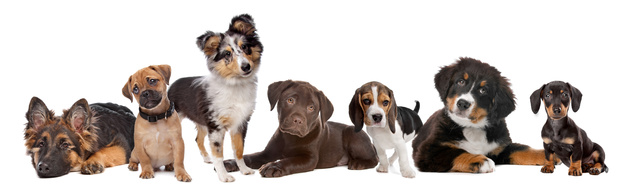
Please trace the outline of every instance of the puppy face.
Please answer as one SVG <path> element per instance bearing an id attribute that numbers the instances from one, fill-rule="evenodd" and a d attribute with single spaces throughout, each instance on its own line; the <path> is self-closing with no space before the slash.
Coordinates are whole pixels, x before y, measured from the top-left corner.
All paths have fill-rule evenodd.
<path id="1" fill-rule="evenodd" d="M 358 89 L 356 90 L 349 106 L 349 113 L 351 120 L 355 126 L 355 131 L 360 131 L 364 122 L 367 127 L 384 127 L 388 124 L 390 125 L 390 129 L 394 134 L 395 130 L 395 123 L 397 112 L 397 110 L 394 98 L 393 91 L 384 85 L 378 82 L 370 82 L 363 85 Z"/>
<path id="2" fill-rule="evenodd" d="M 442 68 L 439 73 L 435 75 L 435 85 L 445 106 L 448 116 L 457 123 L 465 127 L 472 127 L 481 128 L 489 124 L 491 121 L 496 122 L 505 117 L 515 109 L 514 96 L 505 77 L 501 76 L 499 71 L 493 67 L 487 64 L 471 58 L 462 58 L 456 63 Z"/>
<path id="3" fill-rule="evenodd" d="M 86 100 L 82 99 L 76 102 L 70 109 L 65 111 L 62 117 L 54 117 L 54 113 L 47 109 L 46 105 L 38 97 L 33 97 L 30 102 L 29 109 L 26 115 L 28 122 L 25 131 L 26 146 L 28 154 L 31 155 L 33 165 L 39 177 L 45 178 L 50 177 L 55 177 L 64 175 L 71 171 L 79 171 L 82 163 L 85 152 L 91 150 L 91 145 L 95 140 L 96 131 L 92 123 L 92 114 Z"/>
<path id="4" fill-rule="evenodd" d="M 122 89 L 123 95 L 132 101 L 132 97 L 136 98 L 139 103 L 140 108 L 145 109 L 152 109 L 160 105 L 163 99 L 167 97 L 166 89 L 168 84 L 171 73 L 171 69 L 169 65 L 152 65 L 138 71 L 132 75 Z"/>
<path id="5" fill-rule="evenodd" d="M 535 90 L 531 96 L 531 101 L 532 109 L 535 114 L 537 113 L 540 106 L 541 99 L 545 105 L 545 109 L 549 117 L 554 120 L 558 120 L 567 116 L 570 105 L 576 113 L 578 111 L 581 103 L 582 93 L 576 88 L 567 83 L 559 81 L 553 81 L 549 83 L 544 85 L 539 89 Z"/>
<path id="6" fill-rule="evenodd" d="M 322 92 L 318 90 L 307 82 L 295 81 L 287 80 L 289 81 L 284 81 L 276 82 L 270 85 L 268 91 L 268 96 L 271 107 L 271 111 L 277 103 L 278 116 L 279 120 L 279 128 L 281 132 L 300 137 L 304 137 L 320 124 L 322 128 L 333 112 L 333 107 L 331 103 Z"/>
<path id="7" fill-rule="evenodd" d="M 229 79 L 235 79 L 251 77 L 257 70 L 260 64 L 260 59 L 263 48 L 256 33 L 255 25 L 251 16 L 245 14 L 233 18 L 228 31 L 225 33 L 216 33 L 209 31 L 197 38 L 197 45 L 204 53 L 207 58 L 208 68 L 213 74 Z"/>

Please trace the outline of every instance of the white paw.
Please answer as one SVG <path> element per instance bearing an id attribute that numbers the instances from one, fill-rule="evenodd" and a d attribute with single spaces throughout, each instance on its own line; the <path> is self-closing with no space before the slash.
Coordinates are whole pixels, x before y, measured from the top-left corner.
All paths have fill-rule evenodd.
<path id="1" fill-rule="evenodd" d="M 219 176 L 219 180 L 223 182 L 234 182 L 235 180 L 236 179 L 232 176 L 226 173 L 222 175 L 220 173 Z"/>
<path id="2" fill-rule="evenodd" d="M 376 169 L 377 172 L 383 173 L 387 173 L 388 171 L 388 166 L 379 165 Z"/>
<path id="3" fill-rule="evenodd" d="M 487 161 L 480 167 L 479 173 L 490 173 L 495 171 L 495 165 L 494 161 L 488 158 L 487 157 Z"/>
<path id="4" fill-rule="evenodd" d="M 251 168 L 244 166 L 246 167 L 240 168 L 239 168 L 241 173 L 245 175 L 249 175 L 254 174 L 254 170 L 251 169 Z"/>
<path id="5" fill-rule="evenodd" d="M 401 167 L 401 173 L 403 177 L 408 178 L 414 178 L 415 176 L 415 171 L 409 167 L 405 169 L 402 169 Z"/>
<path id="6" fill-rule="evenodd" d="M 212 161 L 209 155 L 203 156 L 202 154 L 203 159 L 205 163 L 212 163 Z"/>

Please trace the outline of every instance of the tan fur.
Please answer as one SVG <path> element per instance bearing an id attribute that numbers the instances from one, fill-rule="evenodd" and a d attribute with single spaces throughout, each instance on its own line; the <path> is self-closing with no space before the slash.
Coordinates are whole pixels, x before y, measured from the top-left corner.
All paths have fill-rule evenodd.
<path id="1" fill-rule="evenodd" d="M 486 118 L 488 114 L 487 112 L 488 111 L 484 109 L 479 107 L 474 107 L 469 117 L 470 118 L 472 123 L 476 124 L 482 120 L 482 119 Z"/>
<path id="2" fill-rule="evenodd" d="M 510 155 L 510 162 L 511 164 L 520 165 L 541 165 L 546 164 L 547 161 L 544 156 L 545 154 L 543 149 L 538 150 L 530 148 L 525 150 L 515 152 Z"/>
<path id="3" fill-rule="evenodd" d="M 478 168 L 487 161 L 487 157 L 481 154 L 477 154 L 463 153 L 455 158 L 453 161 L 453 166 L 450 171 L 457 172 L 463 172 L 474 173 L 478 172 L 480 168 Z M 478 167 L 474 167 L 475 164 L 479 165 L 478 166 Z"/>
<path id="4" fill-rule="evenodd" d="M 152 123 L 140 117 L 136 118 L 134 136 L 135 147 L 131 153 L 129 169 L 135 171 L 138 169 L 138 165 L 140 162 L 142 171 L 139 177 L 146 179 L 154 177 L 154 167 L 158 167 L 173 164 L 176 178 L 180 181 L 190 182 L 191 178 L 185 170 L 183 163 L 184 157 L 184 144 L 181 132 L 181 123 L 178 115 L 175 110 L 172 116 Z M 135 85 L 142 91 L 148 88 L 159 92 L 163 96 L 160 104 L 151 109 L 147 109 L 140 107 L 142 111 L 150 115 L 162 114 L 168 110 L 170 106 L 170 102 L 167 96 L 167 86 L 170 73 L 170 67 L 167 65 L 159 65 L 141 69 L 131 76 L 123 90 L 133 94 L 135 99 L 140 103 L 140 99 L 139 94 L 132 93 L 132 90 Z M 160 80 L 156 86 L 152 86 L 147 83 L 148 78 Z M 117 151 L 112 149 L 109 151 Z"/>

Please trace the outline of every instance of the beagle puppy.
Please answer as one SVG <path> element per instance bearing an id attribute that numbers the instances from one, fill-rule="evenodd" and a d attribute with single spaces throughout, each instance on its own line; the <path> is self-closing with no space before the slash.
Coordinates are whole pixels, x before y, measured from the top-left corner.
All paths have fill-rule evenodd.
<path id="1" fill-rule="evenodd" d="M 388 173 L 388 165 L 392 164 L 399 157 L 400 170 L 403 177 L 410 178 L 415 177 L 415 171 L 409 166 L 408 154 L 405 143 L 411 141 L 423 124 L 418 114 L 420 102 L 416 101 L 416 107 L 412 110 L 405 107 L 398 107 L 394 97 L 393 91 L 381 83 L 373 81 L 365 84 L 356 90 L 349 106 L 349 112 L 350 118 L 355 127 L 356 132 L 361 131 L 364 124 L 365 123 L 368 134 L 372 137 L 380 163 L 377 168 L 377 172 Z M 395 149 L 394 154 L 388 159 L 385 150 Z"/>

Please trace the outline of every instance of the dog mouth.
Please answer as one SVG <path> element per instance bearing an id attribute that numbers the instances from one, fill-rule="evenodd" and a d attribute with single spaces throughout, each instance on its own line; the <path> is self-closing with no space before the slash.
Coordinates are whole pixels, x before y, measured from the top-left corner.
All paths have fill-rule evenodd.
<path id="1" fill-rule="evenodd" d="M 140 106 L 146 109 L 151 109 L 157 106 L 161 103 L 162 97 L 162 96 L 159 92 L 152 90 L 147 90 L 143 92 L 142 91 L 140 98 Z"/>

